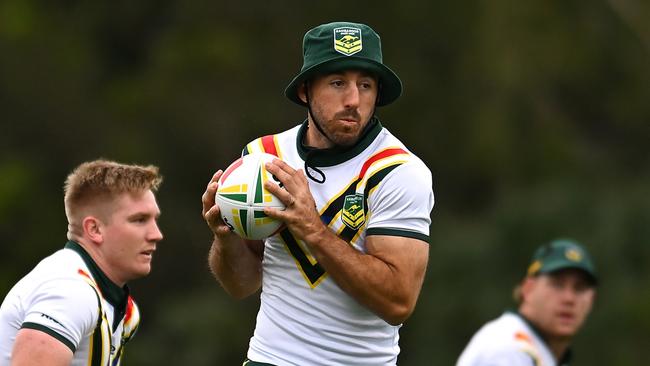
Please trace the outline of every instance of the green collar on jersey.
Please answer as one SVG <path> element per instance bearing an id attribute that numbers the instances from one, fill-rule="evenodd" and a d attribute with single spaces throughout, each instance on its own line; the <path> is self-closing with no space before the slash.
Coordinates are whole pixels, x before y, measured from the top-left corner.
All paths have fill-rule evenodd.
<path id="1" fill-rule="evenodd" d="M 530 327 L 537 337 L 543 341 L 547 346 L 548 349 L 548 344 L 545 337 L 544 337 L 542 332 L 534 325 L 533 325 L 531 321 L 524 316 L 517 310 L 510 309 L 505 311 L 506 313 L 510 313 L 515 315 L 519 317 Z M 568 366 L 572 359 L 572 352 L 571 348 L 568 348 L 558 363 L 559 366 Z"/>
<path id="2" fill-rule="evenodd" d="M 310 166 L 324 167 L 333 166 L 349 160 L 359 154 L 369 146 L 375 139 L 383 128 L 378 118 L 373 116 L 369 122 L 366 129 L 357 143 L 349 147 L 342 148 L 338 147 L 327 149 L 318 149 L 307 146 L 303 144 L 304 138 L 308 128 L 308 122 L 306 119 L 301 126 L 297 136 L 296 143 L 298 152 L 301 158 L 305 161 L 309 160 Z"/>
<path id="3" fill-rule="evenodd" d="M 116 312 L 121 312 L 126 309 L 129 292 L 128 285 L 121 288 L 109 279 L 101 270 L 85 249 L 79 244 L 73 241 L 68 241 L 65 245 L 65 249 L 70 249 L 78 253 L 84 261 L 89 269 L 94 280 L 101 291 L 104 298 L 115 308 Z M 122 317 L 116 317 L 117 320 Z"/>

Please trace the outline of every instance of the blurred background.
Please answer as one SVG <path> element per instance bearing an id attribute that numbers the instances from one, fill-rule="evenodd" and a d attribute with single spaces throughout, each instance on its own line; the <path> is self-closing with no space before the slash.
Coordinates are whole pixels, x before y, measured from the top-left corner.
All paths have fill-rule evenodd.
<path id="1" fill-rule="evenodd" d="M 206 257 L 212 238 L 202 219 L 200 197 L 212 174 L 238 157 L 242 147 L 253 138 L 287 129 L 301 122 L 306 112 L 283 97 L 283 89 L 301 66 L 301 43 L 304 32 L 315 25 L 339 19 L 369 23 L 382 37 L 385 63 L 399 74 L 406 88 L 398 102 L 377 111 L 382 122 L 428 164 L 433 173 L 436 204 L 432 214 L 430 263 L 416 312 L 402 329 L 400 365 L 452 365 L 475 329 L 512 306 L 510 289 L 522 277 L 535 247 L 556 237 L 570 237 L 584 244 L 595 258 L 602 281 L 594 311 L 575 343 L 575 365 L 647 365 L 644 350 L 650 343 L 650 2 L 643 0 L 420 1 L 378 2 L 267 1 L 233 2 L 159 0 L 121 1 L 73 1 L 1 0 L 0 5 L 0 296 L 4 297 L 13 284 L 45 256 L 62 247 L 67 238 L 61 185 L 67 175 L 78 163 L 102 157 L 128 163 L 157 164 L 166 178 L 157 197 L 163 212 L 160 222 L 165 238 L 155 255 L 153 274 L 130 285 L 144 313 L 140 331 L 127 350 L 125 365 L 240 365 L 255 324 L 258 296 L 239 302 L 229 298 L 208 273 Z"/>

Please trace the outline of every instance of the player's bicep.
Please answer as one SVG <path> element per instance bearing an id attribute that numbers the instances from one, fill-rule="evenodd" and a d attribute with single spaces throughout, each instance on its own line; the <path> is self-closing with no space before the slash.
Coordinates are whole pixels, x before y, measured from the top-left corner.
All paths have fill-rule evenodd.
<path id="1" fill-rule="evenodd" d="M 260 259 L 260 262 L 262 260 L 264 253 L 264 241 L 262 240 L 252 240 L 244 239 L 244 241 L 248 247 L 251 251 L 253 253 Z"/>
<path id="2" fill-rule="evenodd" d="M 23 328 L 17 333 L 12 352 L 11 360 L 11 366 L 35 366 L 39 365 L 62 366 L 66 366 L 70 365 L 73 355 L 72 350 L 61 341 L 49 334 L 40 330 Z"/>
<path id="3" fill-rule="evenodd" d="M 427 264 L 428 260 L 429 244 L 421 240 L 413 238 L 399 236 L 381 235 L 372 235 L 367 237 L 366 242 L 366 249 L 367 253 L 380 259 L 398 272 L 410 276 L 415 276 L 422 275 Z"/>
<path id="4" fill-rule="evenodd" d="M 413 238 L 397 236 L 375 235 L 367 236 L 366 245 L 366 249 L 367 253 L 381 260 L 390 267 L 392 276 L 399 285 L 399 290 L 404 298 L 408 303 L 414 303 L 420 291 L 424 278 L 428 261 L 429 253 L 429 244 L 421 240 Z"/>

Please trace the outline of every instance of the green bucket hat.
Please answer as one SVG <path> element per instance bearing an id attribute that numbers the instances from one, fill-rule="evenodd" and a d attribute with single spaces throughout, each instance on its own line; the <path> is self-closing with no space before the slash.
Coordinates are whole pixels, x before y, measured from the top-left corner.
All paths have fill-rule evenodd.
<path id="1" fill-rule="evenodd" d="M 550 273 L 564 269 L 571 268 L 575 268 L 584 271 L 593 283 L 597 284 L 597 278 L 594 264 L 589 254 L 581 245 L 574 241 L 567 239 L 557 239 L 538 248 L 533 255 L 531 263 L 527 270 L 528 275 L 535 275 L 545 273 Z"/>
<path id="2" fill-rule="evenodd" d="M 306 33 L 303 39 L 303 65 L 300 72 L 285 89 L 285 95 L 292 101 L 300 105 L 307 105 L 298 97 L 298 89 L 302 83 L 317 74 L 324 74 L 349 69 L 359 69 L 369 71 L 379 78 L 380 89 L 377 105 L 381 106 L 389 104 L 398 98 L 402 91 L 402 83 L 398 76 L 389 68 L 383 64 L 380 37 L 374 30 L 365 24 L 346 22 L 334 22 L 317 26 Z"/>

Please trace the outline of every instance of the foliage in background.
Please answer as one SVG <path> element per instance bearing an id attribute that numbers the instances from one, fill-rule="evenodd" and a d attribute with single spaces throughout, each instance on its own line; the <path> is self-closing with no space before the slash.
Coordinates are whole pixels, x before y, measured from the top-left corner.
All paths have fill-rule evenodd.
<path id="1" fill-rule="evenodd" d="M 160 225 L 166 237 L 157 250 L 152 275 L 131 285 L 143 310 L 143 324 L 126 355 L 128 365 L 237 365 L 244 356 L 254 325 L 258 300 L 232 301 L 210 277 L 205 258 L 212 238 L 200 215 L 200 197 L 212 173 L 236 158 L 244 144 L 258 136 L 280 131 L 301 122 L 305 112 L 285 99 L 281 91 L 301 66 L 301 37 L 307 29 L 321 23 L 340 19 L 367 22 L 382 35 L 385 62 L 401 76 L 406 88 L 400 101 L 377 111 L 383 122 L 433 170 L 436 205 L 433 214 L 431 256 L 425 285 L 414 316 L 402 329 L 400 365 L 452 365 L 471 334 L 483 323 L 510 306 L 510 289 L 521 277 L 534 247 L 559 235 L 581 240 L 593 253 L 603 278 L 594 312 L 576 343 L 576 365 L 643 365 L 642 348 L 650 342 L 650 245 L 650 5 L 643 0 L 489 1 L 425 2 L 410 0 L 381 5 L 367 1 L 350 4 L 290 1 L 217 4 L 209 1 L 122 1 L 106 2 L 5 0 L 0 5 L 0 296 L 42 258 L 64 244 L 66 225 L 63 209 L 62 184 L 69 171 L 82 161 L 103 157 L 120 161 L 158 164 L 165 178 L 158 199 L 163 212 Z"/>

